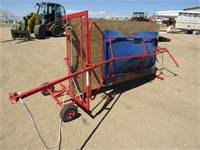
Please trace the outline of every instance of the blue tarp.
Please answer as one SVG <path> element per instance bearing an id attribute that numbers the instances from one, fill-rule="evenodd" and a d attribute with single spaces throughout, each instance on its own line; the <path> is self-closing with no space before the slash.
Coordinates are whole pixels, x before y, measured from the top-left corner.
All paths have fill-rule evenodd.
<path id="1" fill-rule="evenodd" d="M 128 36 L 123 35 L 115 31 L 110 30 L 106 30 L 102 32 L 105 34 L 103 35 L 113 37 L 115 37 L 111 39 L 112 47 L 114 55 L 114 58 L 126 56 L 134 56 L 143 55 L 144 53 L 145 48 L 146 50 L 146 54 L 150 54 L 155 52 L 157 44 L 156 43 L 157 36 L 157 32 L 143 32 L 135 34 Z M 110 63 L 105 64 L 103 67 L 103 78 L 107 77 L 108 72 L 110 75 L 116 74 L 115 75 L 119 76 L 125 74 L 123 73 L 132 72 L 137 72 L 141 69 L 143 60 L 140 56 L 139 58 L 127 58 L 120 60 L 116 60 L 114 61 L 111 69 L 110 72 L 109 72 L 110 64 Z M 144 69 L 151 69 L 155 67 L 156 59 L 155 61 L 155 56 L 149 56 L 145 58 L 145 60 L 143 66 Z M 107 60 L 111 58 L 111 55 L 110 46 L 108 38 L 104 38 L 104 60 Z M 115 78 L 109 78 L 104 81 L 104 84 L 108 84 Z M 142 38 L 144 40 L 142 43 Z M 142 44 L 144 42 L 144 45 Z"/>

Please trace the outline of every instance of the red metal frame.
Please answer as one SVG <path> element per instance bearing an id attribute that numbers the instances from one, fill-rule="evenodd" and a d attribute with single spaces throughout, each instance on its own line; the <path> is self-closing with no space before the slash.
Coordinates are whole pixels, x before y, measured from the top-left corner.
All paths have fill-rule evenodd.
<path id="1" fill-rule="evenodd" d="M 64 59 L 67 67 L 68 73 L 68 75 L 48 83 L 20 94 L 14 93 L 9 93 L 9 97 L 11 102 L 13 103 L 17 103 L 21 97 L 21 99 L 22 99 L 34 94 L 43 90 L 47 90 L 50 94 L 60 106 L 67 105 L 74 103 L 83 107 L 87 110 L 90 110 L 90 100 L 93 100 L 101 87 L 102 87 L 104 80 L 112 76 L 110 73 L 112 67 L 113 61 L 128 58 L 144 58 L 150 56 L 155 56 L 159 54 L 168 53 L 171 58 L 178 68 L 179 65 L 174 58 L 167 48 L 163 48 L 157 47 L 156 52 L 151 54 L 147 54 L 145 49 L 144 42 L 142 42 L 144 47 L 144 54 L 135 56 L 130 56 L 114 57 L 114 53 L 112 47 L 111 39 L 116 38 L 116 37 L 109 36 L 105 36 L 101 30 L 95 22 L 90 22 L 92 23 L 88 24 L 88 11 L 84 11 L 76 13 L 72 14 L 66 16 L 69 21 L 70 19 L 79 18 L 80 26 L 80 48 L 81 70 L 74 72 L 71 71 L 70 66 L 70 57 L 69 38 L 70 38 L 68 29 L 66 29 L 66 46 L 67 52 L 66 50 L 67 55 Z M 94 64 L 91 63 L 91 34 L 93 25 L 102 35 L 102 62 L 101 62 Z M 92 83 L 91 74 L 91 70 L 97 67 L 102 66 L 107 63 L 110 63 L 108 74 L 106 76 L 100 83 L 97 89 L 97 93 L 92 97 L 91 91 L 92 89 L 91 87 Z M 82 82 L 82 84 L 81 88 L 82 92 L 81 96 L 74 93 L 72 89 L 73 83 L 75 79 L 74 78 L 79 75 L 80 75 L 81 80 L 86 82 Z M 103 46 L 103 42 L 104 38 L 105 38 L 109 39 L 110 49 L 112 57 L 108 60 L 104 60 Z M 69 101 L 65 103 L 66 102 L 63 103 L 59 98 L 65 91 L 73 100 L 74 101 Z M 84 64 L 83 59 L 83 42 L 82 37 L 86 40 L 85 44 L 86 50 L 86 64 Z M 51 92 L 50 87 L 60 83 L 62 89 L 57 91 L 52 91 Z M 68 85 L 67 86 L 62 83 L 64 81 L 68 81 Z M 142 65 L 140 71 L 144 71 L 145 70 Z M 144 40 L 150 38 L 143 38 L 142 41 L 146 41 Z M 82 31 L 82 28 L 84 24 L 84 31 Z M 162 76 L 158 78 L 163 80 Z M 133 37 L 129 37 L 133 39 L 135 38 Z M 86 78 L 84 81 L 84 77 Z M 86 88 L 85 90 L 85 86 L 86 84 Z"/>

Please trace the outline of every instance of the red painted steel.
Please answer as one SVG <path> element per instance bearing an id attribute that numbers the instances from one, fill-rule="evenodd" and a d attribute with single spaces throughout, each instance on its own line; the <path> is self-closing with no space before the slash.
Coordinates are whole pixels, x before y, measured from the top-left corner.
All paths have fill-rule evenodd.
<path id="1" fill-rule="evenodd" d="M 159 47 L 157 48 L 155 53 L 149 54 L 147 54 L 145 48 L 144 50 L 144 54 L 135 56 L 130 56 L 114 57 L 114 53 L 113 52 L 111 39 L 117 37 L 109 36 L 105 36 L 101 30 L 95 22 L 90 22 L 92 23 L 88 24 L 88 11 L 82 11 L 84 12 L 80 12 L 68 15 L 66 17 L 68 20 L 76 18 L 79 18 L 80 26 L 80 48 L 81 70 L 80 70 L 76 72 L 72 72 L 70 66 L 70 47 L 69 42 L 70 38 L 69 29 L 66 29 L 66 56 L 64 59 L 67 67 L 68 75 L 55 80 L 44 85 L 42 85 L 36 88 L 32 89 L 20 94 L 14 93 L 9 93 L 9 98 L 12 103 L 17 103 L 21 97 L 21 99 L 22 99 L 34 94 L 43 90 L 47 90 L 50 94 L 60 106 L 66 105 L 73 104 L 81 105 L 83 107 L 87 110 L 90 110 L 90 100 L 95 99 L 96 95 L 102 86 L 105 79 L 108 78 L 114 75 L 110 75 L 110 72 L 114 61 L 117 60 L 129 58 L 144 58 L 150 56 L 155 56 L 159 54 L 168 53 L 171 58 L 178 68 L 179 66 L 178 64 L 168 49 Z M 91 63 L 91 37 L 92 27 L 96 27 L 101 34 L 102 36 L 102 46 L 101 50 L 102 56 L 102 62 L 101 62 L 94 64 Z M 103 66 L 106 62 L 110 64 L 109 68 L 108 73 L 105 78 L 102 78 L 102 80 L 97 88 L 97 93 L 92 98 L 91 89 L 92 82 L 91 77 L 91 70 L 97 67 Z M 81 98 L 74 93 L 73 92 L 72 88 L 74 80 L 74 78 L 79 75 L 81 79 L 82 83 L 81 89 L 82 91 Z M 106 37 L 109 41 L 110 50 L 112 57 L 108 60 L 104 60 L 103 45 L 103 41 Z M 60 96 L 66 92 L 73 100 L 66 103 L 64 103 L 58 99 Z M 62 89 L 58 91 L 52 91 L 51 92 L 50 87 L 58 84 L 60 83 Z M 85 43 L 86 51 L 86 62 L 84 65 L 83 56 L 83 43 Z M 68 81 L 68 85 L 66 87 L 62 82 L 64 81 Z M 156 78 L 158 78 L 162 80 L 165 78 L 163 78 L 159 76 Z M 144 71 L 143 66 L 142 66 L 140 70 L 140 71 Z M 143 41 L 150 38 L 146 37 L 148 38 L 143 38 Z M 134 37 L 133 36 L 129 37 L 134 39 Z M 83 27 L 84 25 L 84 31 L 82 31 Z M 83 42 L 83 40 L 84 39 L 87 41 Z M 84 81 L 87 83 L 82 82 Z M 144 47 L 144 42 L 143 45 Z M 86 79 L 83 78 L 85 77 Z"/>

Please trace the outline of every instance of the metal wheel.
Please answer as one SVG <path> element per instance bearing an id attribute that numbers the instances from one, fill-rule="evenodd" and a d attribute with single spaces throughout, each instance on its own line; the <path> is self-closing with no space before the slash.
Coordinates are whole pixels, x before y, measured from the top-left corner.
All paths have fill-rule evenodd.
<path id="1" fill-rule="evenodd" d="M 47 89 L 44 89 L 40 92 L 45 96 L 50 95 L 50 94 L 47 90 Z M 54 92 L 55 87 L 53 86 L 52 85 L 49 89 L 50 89 L 50 91 Z M 48 82 L 46 82 L 41 85 L 49 84 L 48 83 Z"/>
<path id="2" fill-rule="evenodd" d="M 67 106 L 63 107 L 60 113 L 60 118 L 63 120 L 61 121 L 67 122 L 71 121 L 77 118 L 78 111 L 76 106 L 72 104 L 68 105 L 65 105 Z"/>

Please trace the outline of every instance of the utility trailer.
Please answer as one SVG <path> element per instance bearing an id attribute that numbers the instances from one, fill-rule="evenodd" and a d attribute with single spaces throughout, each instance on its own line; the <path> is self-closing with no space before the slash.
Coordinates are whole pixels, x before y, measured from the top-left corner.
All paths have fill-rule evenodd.
<path id="1" fill-rule="evenodd" d="M 65 16 L 70 20 L 77 19 L 79 20 L 79 30 L 80 28 L 79 37 L 79 53 L 80 69 L 74 71 L 74 67 L 72 63 L 72 53 L 70 36 L 71 36 L 70 32 L 73 32 L 73 29 L 66 29 L 66 53 L 65 62 L 67 67 L 68 75 L 42 85 L 22 93 L 10 92 L 9 97 L 11 103 L 15 104 L 23 99 L 36 93 L 40 92 L 44 95 L 51 95 L 58 105 L 62 107 L 60 114 L 61 119 L 66 122 L 76 119 L 78 113 L 77 106 L 82 106 L 80 107 L 89 112 L 91 110 L 90 105 L 90 101 L 94 99 L 103 85 L 109 85 L 116 77 L 121 76 L 130 72 L 139 73 L 147 75 L 155 75 L 156 61 L 156 56 L 159 54 L 168 53 L 171 58 L 178 68 L 178 64 L 171 54 L 168 49 L 158 47 L 157 36 L 157 32 L 145 32 L 132 35 L 128 36 L 125 36 L 115 31 L 108 30 L 102 31 L 96 23 L 88 21 L 88 11 L 83 11 Z M 91 35 L 93 27 L 102 35 L 102 39 L 101 56 L 101 61 L 97 63 L 92 63 Z M 101 67 L 101 75 L 102 79 L 96 89 L 96 93 L 92 93 L 92 72 L 96 67 Z M 72 99 L 64 102 L 58 98 L 65 93 Z M 77 84 L 76 79 L 78 76 L 81 80 L 80 85 L 80 89 L 77 88 Z M 55 90 L 53 86 L 58 84 L 60 84 L 61 88 L 60 90 Z M 163 78 L 159 76 L 158 78 L 163 80 Z"/>
<path id="2" fill-rule="evenodd" d="M 170 20 L 166 21 L 168 25 L 175 23 L 175 29 L 179 29 L 186 32 L 190 31 L 192 33 L 193 31 L 198 32 L 200 32 L 200 12 L 196 11 L 159 11 L 155 13 L 156 19 L 157 21 L 158 17 L 168 18 Z"/>
<path id="3" fill-rule="evenodd" d="M 184 31 L 186 31 L 190 30 L 191 34 L 193 31 L 200 32 L 200 12 L 186 11 L 181 11 L 180 13 L 179 11 L 178 17 L 174 20 L 176 20 L 175 28 L 180 29 Z"/>

